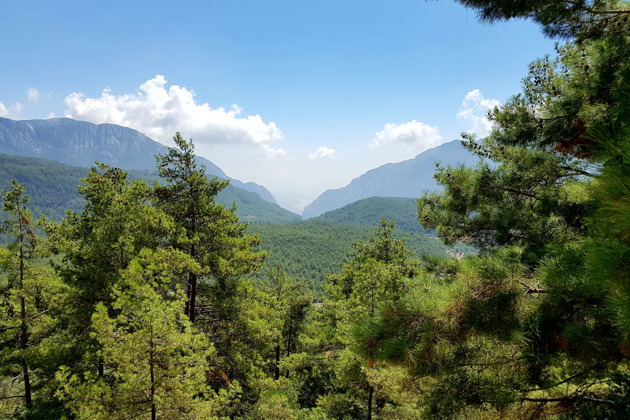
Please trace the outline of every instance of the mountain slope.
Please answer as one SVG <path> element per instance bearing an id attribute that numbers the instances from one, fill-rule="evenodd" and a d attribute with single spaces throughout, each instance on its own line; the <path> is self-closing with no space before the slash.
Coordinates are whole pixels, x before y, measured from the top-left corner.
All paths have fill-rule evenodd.
<path id="1" fill-rule="evenodd" d="M 416 198 L 391 197 L 369 197 L 371 198 L 362 199 L 335 210 L 329 211 L 308 221 L 347 225 L 368 226 L 377 226 L 383 217 L 387 220 L 396 222 L 396 229 L 409 232 L 426 232 L 418 222 L 416 214 L 417 213 Z"/>
<path id="2" fill-rule="evenodd" d="M 382 197 L 399 197 L 418 198 L 425 191 L 437 190 L 438 186 L 433 178 L 436 161 L 446 165 L 456 165 L 462 163 L 468 165 L 473 165 L 479 160 L 462 146 L 460 141 L 456 140 L 428 150 L 409 160 L 397 163 L 390 163 L 371 170 L 360 176 L 343 188 L 325 191 L 312 203 L 303 210 L 302 217 L 306 219 L 318 216 L 328 211 L 340 208 L 361 199 L 375 196 Z"/>
<path id="3" fill-rule="evenodd" d="M 338 273 L 342 270 L 340 263 L 347 261 L 352 249 L 352 244 L 358 240 L 367 240 L 373 233 L 378 224 L 370 226 L 344 225 L 310 221 L 280 225 L 257 224 L 249 226 L 248 232 L 260 234 L 261 240 L 261 248 L 270 253 L 265 261 L 265 268 L 273 267 L 278 263 L 291 276 L 306 284 L 310 288 L 321 294 L 325 275 Z M 414 251 L 414 257 L 419 258 L 424 255 L 442 257 L 446 257 L 448 248 L 439 239 L 433 238 L 419 232 L 409 232 L 396 229 L 395 236 L 401 238 L 407 238 L 407 244 L 410 250 Z M 264 276 L 265 269 L 259 273 Z"/>
<path id="4" fill-rule="evenodd" d="M 31 120 L 17 121 L 0 117 L 0 153 L 19 156 L 44 158 L 73 166 L 88 167 L 97 161 L 128 170 L 155 170 L 155 154 L 166 153 L 168 148 L 136 130 L 112 124 L 96 124 L 64 118 L 57 118 L 42 120 Z M 276 201 L 272 194 L 264 187 L 254 183 L 245 183 L 228 177 L 218 166 L 206 159 L 198 156 L 198 162 L 206 166 L 206 171 L 209 175 L 231 180 L 232 186 L 253 192 L 261 196 L 264 200 L 275 203 Z"/>
<path id="5" fill-rule="evenodd" d="M 84 202 L 77 189 L 81 179 L 87 175 L 88 168 L 75 167 L 44 159 L 5 155 L 0 153 L 0 189 L 6 190 L 10 188 L 10 180 L 15 179 L 25 186 L 27 195 L 31 197 L 30 208 L 36 215 L 45 214 L 52 220 L 58 221 L 63 217 L 66 209 L 71 209 L 77 212 L 83 208 Z M 257 194 L 230 185 L 217 195 L 217 202 L 230 207 L 234 202 L 238 207 L 236 213 L 242 221 L 253 223 L 286 223 L 298 221 L 301 217 L 282 208 L 276 204 L 264 200 Z M 153 171 L 132 171 L 129 172 L 129 179 L 143 179 L 150 183 L 158 179 L 157 173 Z"/>

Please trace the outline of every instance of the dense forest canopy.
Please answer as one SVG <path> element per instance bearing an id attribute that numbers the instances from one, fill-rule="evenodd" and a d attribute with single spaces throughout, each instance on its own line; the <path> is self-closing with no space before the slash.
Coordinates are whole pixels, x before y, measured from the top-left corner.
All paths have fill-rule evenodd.
<path id="1" fill-rule="evenodd" d="M 383 218 L 369 235 L 355 238 L 338 270 L 325 278 L 318 296 L 303 281 L 313 274 L 292 272 L 291 259 L 306 259 L 321 267 L 322 254 L 306 253 L 298 235 L 285 234 L 279 249 L 265 248 L 265 237 L 278 227 L 247 226 L 216 198 L 227 182 L 208 178 L 196 162 L 193 143 L 175 134 L 177 148 L 156 157 L 160 181 L 151 185 L 117 168 L 100 164 L 91 169 L 78 191 L 84 205 L 55 222 L 33 218 L 24 186 L 15 181 L 3 191 L 3 232 L 11 242 L 0 250 L 0 417 L 33 419 L 362 419 L 474 418 L 485 419 L 560 418 L 630 418 L 630 88 L 630 5 L 624 1 L 461 1 L 489 22 L 520 17 L 538 22 L 547 34 L 560 39 L 556 54 L 533 62 L 518 94 L 490 113 L 495 128 L 482 142 L 465 133 L 462 141 L 481 161 L 476 167 L 438 167 L 435 177 L 444 190 L 417 199 L 417 218 L 425 229 L 435 230 L 447 246 L 462 242 L 475 246 L 478 252 L 442 257 L 429 248 L 413 255 L 413 236 L 396 234 L 395 224 Z M 328 224 L 308 223 L 303 232 L 313 231 L 333 250 L 338 244 Z"/>

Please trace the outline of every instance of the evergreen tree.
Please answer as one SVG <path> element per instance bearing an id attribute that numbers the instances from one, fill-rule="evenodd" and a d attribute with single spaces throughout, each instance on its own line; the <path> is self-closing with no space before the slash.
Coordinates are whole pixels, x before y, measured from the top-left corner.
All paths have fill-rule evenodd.
<path id="1" fill-rule="evenodd" d="M 166 184 L 154 186 L 153 205 L 173 218 L 181 234 L 172 237 L 171 245 L 189 255 L 200 267 L 199 271 L 189 272 L 185 283 L 186 303 L 185 312 L 191 321 L 203 331 L 215 345 L 217 356 L 208 379 L 216 389 L 229 387 L 232 381 L 239 380 L 245 392 L 251 391 L 251 381 L 260 373 L 259 350 L 247 320 L 244 306 L 248 300 L 248 286 L 242 282 L 242 277 L 258 269 L 265 254 L 255 250 L 261 239 L 246 234 L 246 225 L 239 222 L 233 208 L 228 209 L 215 203 L 216 194 L 227 185 L 226 181 L 206 178 L 205 168 L 196 166 L 193 141 L 185 141 L 178 132 L 174 138 L 177 148 L 170 149 L 168 154 L 157 156 L 158 171 Z"/>
<path id="2" fill-rule="evenodd" d="M 492 159 L 496 165 L 481 164 L 476 168 L 440 168 L 436 176 L 445 189 L 443 194 L 426 195 L 418 201 L 419 219 L 427 227 L 435 227 L 446 241 L 469 240 L 481 248 L 482 256 L 458 262 L 452 281 L 466 284 L 466 292 L 455 299 L 451 314 L 460 325 L 448 339 L 458 356 L 428 405 L 436 416 L 451 415 L 465 409 L 483 413 L 482 404 L 492 404 L 495 410 L 513 409 L 522 415 L 537 416 L 554 412 L 587 413 L 604 404 L 615 414 L 613 398 L 623 381 L 619 366 L 628 362 L 623 334 L 628 290 L 620 267 L 627 264 L 623 235 L 627 186 L 623 173 L 627 152 L 629 97 L 625 82 L 629 74 L 629 34 L 625 10 L 620 12 L 613 2 L 576 3 L 571 11 L 565 2 L 547 2 L 536 10 L 534 2 L 464 2 L 484 5 L 488 19 L 517 16 L 534 17 L 552 34 L 563 24 L 579 39 L 558 48 L 558 57 L 534 62 L 524 83 L 524 92 L 490 113 L 495 125 L 490 137 L 481 144 L 467 138 L 468 148 L 482 157 Z M 490 354 L 499 364 L 493 365 L 483 354 Z M 597 23 L 596 16 L 610 16 Z M 511 366 L 507 372 L 497 366 Z"/>
<path id="3" fill-rule="evenodd" d="M 409 259 L 411 252 L 407 249 L 404 239 L 399 239 L 394 236 L 394 223 L 383 219 L 374 234 L 367 242 L 359 241 L 354 244 L 350 261 L 342 266 L 342 274 L 331 276 L 325 290 L 332 301 L 327 305 L 336 319 L 336 333 L 340 348 L 337 355 L 339 359 L 334 362 L 339 391 L 338 395 L 323 398 L 321 404 L 331 414 L 338 411 L 339 398 L 344 398 L 346 407 L 345 415 L 355 416 L 359 413 L 371 420 L 374 409 L 374 386 L 371 379 L 380 375 L 371 371 L 375 369 L 376 359 L 375 344 L 378 340 L 372 327 L 380 311 L 398 307 L 400 299 L 406 292 L 411 278 L 417 273 L 418 261 Z M 383 403 L 388 399 L 383 395 Z"/>
<path id="4" fill-rule="evenodd" d="M 90 337 L 91 318 L 99 303 L 111 305 L 113 288 L 120 283 L 122 273 L 143 249 L 155 249 L 164 247 L 175 233 L 172 219 L 156 208 L 148 204 L 150 189 L 144 181 L 129 182 L 125 171 L 102 164 L 97 164 L 83 181 L 85 185 L 78 188 L 87 202 L 81 214 L 70 212 L 61 223 L 50 223 L 46 227 L 52 247 L 61 257 L 57 259 L 56 268 L 65 283 L 71 287 L 70 303 L 62 318 L 66 336 L 67 356 L 63 363 L 74 372 L 92 370 L 102 377 L 107 362 L 100 351 L 101 344 Z"/>
<path id="5" fill-rule="evenodd" d="M 564 37 L 583 36 L 587 35 L 591 37 L 600 35 L 627 23 L 630 12 L 627 6 L 627 2 L 622 0 L 596 0 L 592 1 L 582 0 L 568 2 L 560 0 L 524 0 L 520 1 L 502 0 L 458 0 L 461 4 L 478 11 L 481 20 L 491 22 L 516 18 L 526 18 L 531 19 L 540 24 L 547 35 Z"/>
<path id="6" fill-rule="evenodd" d="M 178 132 L 173 139 L 177 147 L 169 150 L 168 154 L 157 156 L 159 174 L 166 181 L 166 185 L 156 185 L 154 192 L 156 206 L 172 216 L 185 233 L 185 238 L 178 238 L 174 245 L 189 255 L 202 266 L 202 270 L 199 274 L 190 273 L 186 287 L 187 299 L 186 312 L 193 323 L 197 315 L 198 283 L 203 280 L 210 285 L 215 304 L 224 300 L 229 300 L 235 289 L 236 279 L 257 269 L 263 254 L 255 252 L 251 249 L 259 244 L 259 238 L 245 235 L 245 225 L 239 223 L 233 209 L 227 209 L 215 201 L 217 193 L 227 186 L 228 181 L 221 181 L 216 178 L 209 180 L 206 176 L 204 167 L 198 167 L 195 161 L 194 147 L 192 141 L 185 141 Z"/>
<path id="7" fill-rule="evenodd" d="M 13 411 L 16 416 L 20 414 L 36 417 L 40 406 L 52 401 L 51 389 L 56 359 L 54 353 L 62 347 L 57 345 L 55 334 L 58 328 L 58 316 L 66 303 L 67 289 L 52 271 L 37 261 L 46 255 L 44 240 L 35 233 L 43 220 L 35 222 L 26 206 L 29 200 L 28 196 L 24 195 L 24 188 L 13 179 L 11 190 L 1 193 L 4 201 L 3 209 L 7 217 L 0 230 L 15 238 L 6 249 L 0 248 L 0 277 L 0 356 L 3 361 L 0 365 L 0 404 L 2 414 Z M 17 390 L 14 384 L 16 378 L 20 378 L 22 383 L 21 393 L 14 394 Z M 13 403 L 17 397 L 23 400 L 23 405 Z M 16 375 L 18 365 L 21 372 Z"/>
<path id="8" fill-rule="evenodd" d="M 216 418 L 217 402 L 213 400 L 214 394 L 206 385 L 208 361 L 215 352 L 206 337 L 194 328 L 183 311 L 185 299 L 180 286 L 182 276 L 200 269 L 189 257 L 178 251 L 161 250 L 154 252 L 146 250 L 124 270 L 121 282 L 114 287 L 111 308 L 99 302 L 92 321 L 93 335 L 100 345 L 107 364 L 103 377 L 96 376 L 88 371 L 81 382 L 76 376 L 70 377 L 67 370 L 59 373 L 67 384 L 64 390 L 77 417 L 95 419 L 138 418 L 157 419 L 199 419 Z"/>

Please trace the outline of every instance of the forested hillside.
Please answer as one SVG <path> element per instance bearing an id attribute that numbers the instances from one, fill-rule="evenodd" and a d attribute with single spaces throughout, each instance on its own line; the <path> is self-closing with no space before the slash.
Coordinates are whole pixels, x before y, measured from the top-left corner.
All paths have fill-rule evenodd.
<path id="1" fill-rule="evenodd" d="M 426 233 L 429 232 L 419 224 L 417 218 L 417 206 L 415 198 L 392 197 L 370 197 L 347 205 L 339 209 L 327 212 L 317 217 L 310 219 L 310 221 L 315 221 L 347 225 L 376 226 L 382 218 L 395 222 L 397 230 L 402 230 L 410 232 L 422 232 Z"/>
<path id="2" fill-rule="evenodd" d="M 630 50 L 630 4 L 626 1 L 585 2 L 458 0 L 489 23 L 521 16 L 538 24 L 548 36 L 561 40 L 555 55 L 532 62 L 520 92 L 489 112 L 494 129 L 482 142 L 465 133 L 461 142 L 479 165 L 438 165 L 434 177 L 440 188 L 417 198 L 417 220 L 449 246 L 464 242 L 479 252 L 446 256 L 443 244 L 420 233 L 400 231 L 384 218 L 373 228 L 320 222 L 246 226 L 233 209 L 217 203 L 228 182 L 209 177 L 195 159 L 194 144 L 175 134 L 177 147 L 156 156 L 158 183 L 151 185 L 118 168 L 102 164 L 90 169 L 77 193 L 84 204 L 53 223 L 33 217 L 26 189 L 16 180 L 3 189 L 1 231 L 11 242 L 0 249 L 0 417 L 26 419 L 293 419 L 301 420 L 356 419 L 630 419 Z M 372 201 L 349 208 L 367 209 L 360 220 L 371 220 Z M 44 178 L 41 174 L 24 178 L 35 189 Z M 52 179 L 69 183 L 72 175 L 61 170 Z M 330 260 L 347 250 L 337 271 Z M 320 290 L 312 283 L 328 270 Z M 346 209 L 326 217 L 343 219 Z M 40 163 L 25 165 L 37 173 Z M 43 193 L 33 195 L 46 204 Z"/>
<path id="3" fill-rule="evenodd" d="M 369 225 L 365 220 L 343 224 L 314 221 L 280 225 L 263 224 L 250 226 L 248 231 L 258 234 L 261 238 L 260 248 L 268 252 L 264 267 L 269 268 L 279 265 L 292 277 L 302 282 L 310 289 L 317 292 L 320 299 L 326 275 L 337 274 L 341 271 L 341 263 L 347 261 L 352 250 L 352 244 L 358 240 L 367 240 L 381 220 Z M 428 256 L 445 258 L 449 249 L 455 253 L 474 254 L 475 249 L 458 244 L 448 247 L 438 239 L 429 237 L 423 233 L 399 229 L 396 224 L 396 238 L 406 238 L 406 244 L 416 257 Z"/>
<path id="4" fill-rule="evenodd" d="M 11 179 L 15 179 L 26 187 L 31 198 L 31 209 L 36 216 L 44 214 L 52 220 L 59 221 L 63 218 L 66 209 L 80 211 L 84 204 L 84 200 L 79 193 L 77 187 L 88 174 L 89 169 L 69 166 L 54 161 L 43 159 L 4 155 L 0 153 L 0 189 L 9 189 Z M 284 209 L 276 204 L 262 199 L 255 193 L 229 185 L 219 193 L 216 201 L 229 207 L 234 203 L 237 205 L 237 215 L 250 223 L 283 223 L 300 220 L 299 216 Z M 157 172 L 153 171 L 130 170 L 129 179 L 143 179 L 150 183 L 159 179 Z"/>

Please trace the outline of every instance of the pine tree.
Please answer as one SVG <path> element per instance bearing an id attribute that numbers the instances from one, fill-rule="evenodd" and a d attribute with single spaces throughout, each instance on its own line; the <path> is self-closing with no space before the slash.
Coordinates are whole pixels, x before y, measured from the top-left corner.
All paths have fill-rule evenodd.
<path id="1" fill-rule="evenodd" d="M 155 207 L 172 217 L 180 234 L 171 238 L 171 245 L 191 257 L 201 268 L 195 272 L 189 272 L 185 284 L 186 301 L 185 312 L 191 322 L 206 334 L 215 347 L 217 354 L 208 376 L 209 383 L 216 389 L 229 389 L 232 383 L 239 382 L 249 399 L 253 398 L 254 379 L 260 375 L 260 348 L 255 341 L 255 331 L 251 331 L 244 306 L 248 301 L 248 287 L 241 279 L 259 268 L 265 254 L 255 250 L 261 239 L 246 234 L 246 224 L 240 223 L 235 213 L 235 207 L 227 208 L 216 203 L 216 194 L 227 186 L 227 181 L 207 178 L 204 167 L 196 164 L 193 141 L 185 141 L 178 132 L 173 139 L 177 148 L 170 149 L 168 153 L 156 156 L 159 173 L 165 184 L 155 184 L 152 202 Z"/>
<path id="2" fill-rule="evenodd" d="M 30 198 L 24 194 L 24 187 L 12 180 L 12 190 L 1 193 L 4 201 L 3 208 L 7 218 L 0 228 L 0 232 L 10 235 L 14 239 L 5 249 L 0 247 L 0 267 L 4 273 L 0 278 L 0 356 L 4 362 L 0 365 L 0 378 L 2 393 L 0 397 L 0 405 L 4 414 L 13 409 L 16 413 L 22 410 L 18 405 L 10 403 L 15 398 L 21 398 L 27 411 L 32 415 L 36 410 L 35 405 L 52 399 L 50 395 L 41 390 L 49 391 L 55 367 L 55 354 L 61 347 L 56 347 L 55 333 L 59 327 L 58 317 L 66 303 L 68 290 L 50 268 L 46 267 L 38 260 L 46 255 L 44 240 L 36 232 L 43 222 L 43 218 L 36 222 L 26 206 Z M 23 387 L 21 393 L 17 395 L 7 394 L 15 391 L 11 377 L 21 378 Z M 20 366 L 21 374 L 16 375 L 15 368 Z"/>
<path id="3" fill-rule="evenodd" d="M 375 366 L 377 355 L 376 344 L 379 340 L 373 327 L 379 313 L 387 308 L 397 308 L 401 297 L 406 293 L 409 280 L 415 276 L 418 270 L 418 262 L 409 258 L 412 254 L 407 248 L 404 239 L 399 239 L 394 236 L 394 223 L 382 219 L 380 225 L 366 243 L 362 241 L 355 242 L 349 263 L 343 264 L 341 274 L 330 276 L 325 289 L 331 300 L 328 306 L 336 318 L 337 339 L 342 348 L 338 355 L 339 360 L 335 363 L 338 367 L 337 377 L 340 385 L 345 391 L 338 398 L 347 398 L 348 410 L 352 410 L 352 405 L 363 406 L 361 410 L 368 419 L 372 419 L 374 400 L 374 387 L 370 379 L 376 377 L 370 372 Z M 327 410 L 331 412 L 336 404 L 329 397 L 323 400 L 324 405 L 332 404 Z M 355 415 L 348 411 L 345 415 Z M 365 399 L 360 403 L 357 399 Z"/>
<path id="4" fill-rule="evenodd" d="M 100 344 L 104 358 L 107 362 L 104 375 L 99 377 L 88 371 L 82 379 L 66 370 L 60 372 L 60 379 L 66 384 L 64 393 L 78 418 L 101 419 L 134 418 L 159 419 L 197 419 L 216 418 L 217 402 L 214 392 L 207 387 L 208 362 L 214 354 L 213 348 L 205 336 L 194 328 L 183 311 L 185 300 L 181 287 L 181 277 L 198 270 L 199 266 L 186 255 L 178 251 L 159 250 L 154 252 L 145 249 L 124 271 L 121 282 L 113 287 L 111 304 L 99 303 L 92 319 L 92 335 Z M 238 392 L 236 384 L 233 390 Z"/>
<path id="5" fill-rule="evenodd" d="M 238 278 L 257 269 L 263 254 L 255 252 L 251 249 L 259 244 L 259 238 L 245 234 L 245 225 L 239 223 L 233 209 L 227 209 L 215 202 L 217 193 L 226 187 L 229 182 L 215 178 L 210 180 L 206 177 L 205 168 L 196 166 L 193 141 L 186 142 L 178 132 L 173 139 L 178 149 L 172 147 L 167 154 L 157 156 L 158 170 L 167 185 L 156 185 L 154 193 L 156 206 L 172 216 L 185 233 L 185 238 L 178 239 L 174 245 L 189 255 L 202 266 L 202 270 L 199 274 L 190 273 L 186 286 L 187 300 L 186 312 L 192 322 L 196 320 L 198 309 L 198 282 L 203 280 L 210 285 L 215 304 L 229 300 L 235 289 L 235 283 Z"/>

